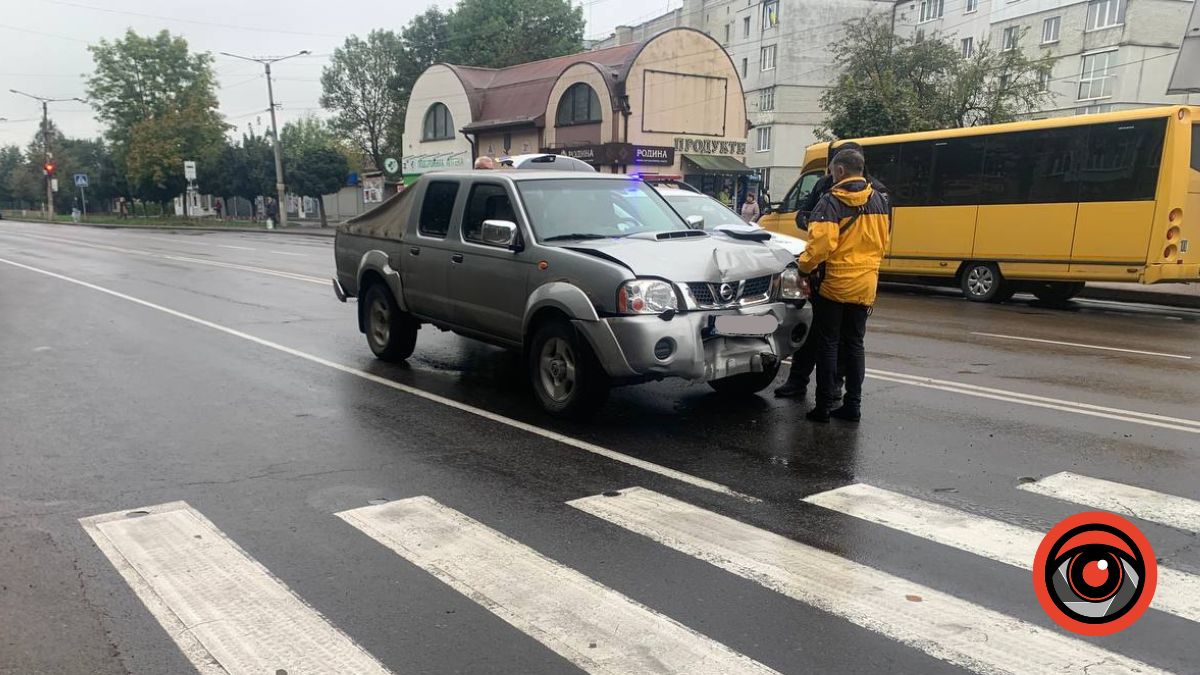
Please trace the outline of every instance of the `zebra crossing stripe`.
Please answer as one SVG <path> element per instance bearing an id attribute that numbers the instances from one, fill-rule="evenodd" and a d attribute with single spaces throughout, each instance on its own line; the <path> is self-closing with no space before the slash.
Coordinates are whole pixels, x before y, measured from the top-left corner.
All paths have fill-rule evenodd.
<path id="1" fill-rule="evenodd" d="M 956 509 L 864 484 L 855 484 L 807 497 L 804 501 L 870 522 L 1023 569 L 1031 569 L 1038 545 L 1045 534 L 1005 522 L 974 515 Z M 1165 567 L 1160 564 L 1158 568 L 1158 584 L 1150 607 L 1200 623 L 1200 576 Z"/>
<path id="2" fill-rule="evenodd" d="M 669 672 L 696 674 L 742 673 L 763 674 L 775 671 L 641 604 L 428 497 L 417 497 L 337 513 L 342 519 L 581 668 L 592 673 L 632 673 Z"/>
<path id="3" fill-rule="evenodd" d="M 198 512 L 182 501 L 80 519 L 81 525 L 199 672 L 225 675 L 275 673 L 279 672 L 334 675 L 342 673 L 383 674 L 389 672 L 377 660 L 332 625 Z"/>
<path id="4" fill-rule="evenodd" d="M 995 611 L 657 493 L 633 487 L 615 497 L 595 496 L 568 502 L 572 506 L 793 598 L 955 665 L 981 673 L 1057 674 L 1062 673 L 1141 673 L 1162 672 L 1149 665 L 1046 628 Z"/>
<path id="5" fill-rule="evenodd" d="M 1200 532 L 1200 501 L 1194 500 L 1115 482 L 1067 472 L 1060 472 L 1031 483 L 1018 485 L 1019 489 L 1066 501 L 1072 502 L 1142 520 L 1158 523 L 1189 532 Z"/>

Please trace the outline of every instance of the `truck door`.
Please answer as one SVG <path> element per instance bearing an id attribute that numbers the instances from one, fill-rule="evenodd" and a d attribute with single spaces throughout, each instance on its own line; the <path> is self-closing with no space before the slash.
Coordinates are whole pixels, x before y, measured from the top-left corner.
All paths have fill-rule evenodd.
<path id="1" fill-rule="evenodd" d="M 460 241 L 455 242 L 461 255 L 453 260 L 449 272 L 450 292 L 457 306 L 455 322 L 463 327 L 513 342 L 520 342 L 529 276 L 533 266 L 530 254 L 507 247 L 484 243 L 482 236 L 483 221 L 498 220 L 516 223 L 521 236 L 528 242 L 528 230 L 522 224 L 514 206 L 515 202 L 504 182 L 476 181 L 471 186 L 461 220 Z"/>
<path id="2" fill-rule="evenodd" d="M 449 322 L 453 321 L 451 306 L 448 302 L 448 274 L 454 249 L 448 236 L 459 193 L 459 182 L 451 180 L 432 180 L 424 187 L 415 230 L 410 230 L 397 254 L 401 259 L 391 261 L 393 267 L 400 269 L 403 282 L 405 299 L 410 312 L 424 318 Z"/>

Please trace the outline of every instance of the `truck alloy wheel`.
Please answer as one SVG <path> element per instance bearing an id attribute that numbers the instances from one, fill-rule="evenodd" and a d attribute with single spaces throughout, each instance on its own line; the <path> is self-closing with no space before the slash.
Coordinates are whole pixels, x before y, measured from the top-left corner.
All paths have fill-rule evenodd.
<path id="1" fill-rule="evenodd" d="M 383 361 L 401 361 L 407 359 L 414 351 L 419 323 L 410 315 L 399 307 L 389 289 L 382 282 L 371 285 L 362 301 L 364 302 L 364 327 L 368 343 L 373 353 Z"/>
<path id="2" fill-rule="evenodd" d="M 586 340 L 580 336 L 572 325 L 563 320 L 551 320 L 542 323 L 534 330 L 527 354 L 527 365 L 530 382 L 541 405 L 552 416 L 582 418 L 593 414 L 604 404 L 610 385 L 608 377 Z"/>

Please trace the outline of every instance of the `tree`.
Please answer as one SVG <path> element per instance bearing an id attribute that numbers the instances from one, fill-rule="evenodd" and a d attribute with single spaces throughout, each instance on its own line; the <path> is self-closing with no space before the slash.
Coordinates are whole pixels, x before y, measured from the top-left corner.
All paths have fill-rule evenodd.
<path id="1" fill-rule="evenodd" d="M 500 68 L 522 63 L 574 53 L 581 51 L 585 24 L 582 7 L 574 5 L 567 0 L 462 0 L 447 17 L 447 32 L 450 37 L 449 61 L 459 64 Z"/>
<path id="2" fill-rule="evenodd" d="M 411 83 L 405 84 L 403 78 L 413 67 L 399 37 L 392 31 L 374 30 L 363 40 L 353 35 L 347 38 L 342 46 L 335 49 L 330 59 L 330 64 L 323 69 L 321 79 L 322 86 L 321 105 L 334 113 L 332 123 L 334 128 L 363 152 L 377 168 L 381 168 L 385 157 L 401 147 L 403 120 Z"/>
<path id="3" fill-rule="evenodd" d="M 447 61 L 451 43 L 449 28 L 450 13 L 444 13 L 435 6 L 412 18 L 400 34 L 403 46 L 409 56 L 412 71 L 404 75 L 404 81 L 410 86 L 422 72 L 432 64 L 443 61 Z"/>
<path id="4" fill-rule="evenodd" d="M 1041 79 L 1049 74 L 1053 61 L 1049 58 L 1031 59 L 1020 50 L 995 51 L 985 42 L 971 57 L 965 57 L 956 47 L 940 39 L 910 40 L 894 35 L 887 21 L 875 15 L 846 22 L 844 38 L 833 46 L 834 61 L 842 65 L 835 84 L 821 96 L 821 107 L 828 115 L 816 133 L 824 139 L 860 137 L 1011 121 L 1049 99 L 1049 93 L 1042 91 Z"/>
<path id="5" fill-rule="evenodd" d="M 215 157 L 207 162 L 198 164 L 198 179 L 208 192 L 225 197 L 239 197 L 252 202 L 259 196 L 273 194 L 275 179 L 272 148 L 266 138 L 255 134 L 251 127 L 237 143 L 223 143 Z"/>
<path id="6" fill-rule="evenodd" d="M 210 161 L 219 152 L 227 126 L 219 115 L 211 55 L 190 53 L 185 39 L 163 31 L 154 36 L 144 37 L 130 30 L 122 38 L 111 42 L 104 40 L 90 47 L 96 69 L 88 80 L 88 96 L 99 117 L 107 126 L 106 135 L 111 145 L 116 166 L 127 174 L 130 191 L 140 197 L 161 202 L 181 193 L 184 189 L 183 160 Z"/>
<path id="7" fill-rule="evenodd" d="M 294 153 L 289 152 L 287 159 L 287 170 L 292 188 L 297 194 L 314 198 L 317 202 L 322 228 L 328 225 L 322 195 L 338 192 L 345 183 L 349 169 L 349 165 L 345 156 L 330 144 L 325 146 L 302 146 Z"/>
<path id="8" fill-rule="evenodd" d="M 13 204 L 16 209 L 15 202 L 41 202 L 45 195 L 40 173 L 18 145 L 8 145 L 0 149 L 0 204 Z M 39 163 L 42 156 L 37 155 Z"/>

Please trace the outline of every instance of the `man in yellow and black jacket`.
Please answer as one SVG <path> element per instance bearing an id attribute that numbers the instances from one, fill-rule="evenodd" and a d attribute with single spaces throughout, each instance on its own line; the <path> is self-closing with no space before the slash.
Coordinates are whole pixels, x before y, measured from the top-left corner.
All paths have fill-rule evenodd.
<path id="1" fill-rule="evenodd" d="M 826 422 L 832 417 L 857 422 L 861 416 L 861 394 L 865 371 L 864 337 L 868 313 L 875 301 L 880 267 L 890 237 L 890 209 L 887 201 L 864 177 L 864 157 L 857 150 L 843 150 L 834 157 L 829 169 L 835 185 L 822 197 L 808 218 L 809 245 L 797 260 L 801 272 L 811 274 L 818 270 L 819 285 L 813 292 L 814 330 L 816 334 L 817 391 L 815 408 L 806 415 L 811 421 Z M 835 384 L 840 349 L 846 391 L 840 408 L 830 411 L 836 401 Z"/>

